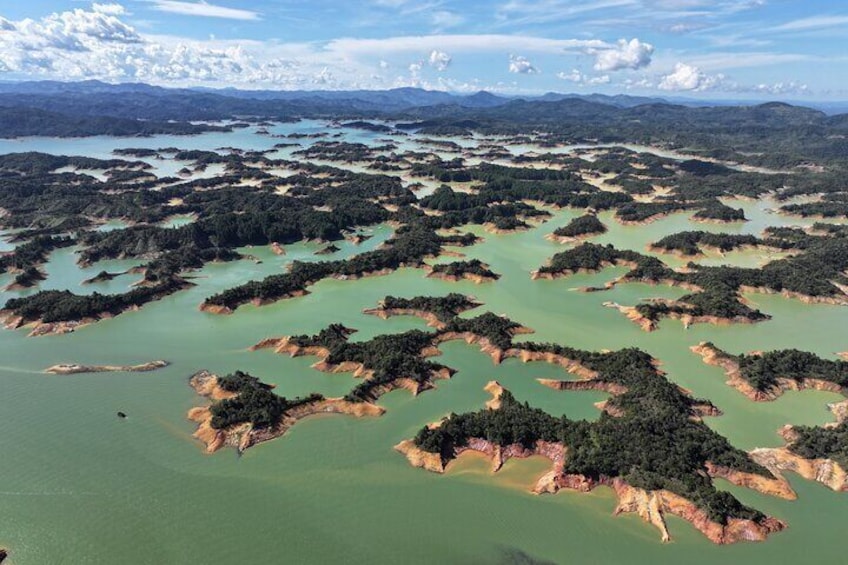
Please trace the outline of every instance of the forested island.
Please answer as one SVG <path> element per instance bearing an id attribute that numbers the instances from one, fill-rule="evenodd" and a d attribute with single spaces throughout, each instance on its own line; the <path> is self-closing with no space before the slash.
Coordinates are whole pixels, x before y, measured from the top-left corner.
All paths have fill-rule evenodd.
<path id="1" fill-rule="evenodd" d="M 479 284 L 498 280 L 501 276 L 492 271 L 488 265 L 477 259 L 473 259 L 468 261 L 460 261 L 449 263 L 438 263 L 431 266 L 430 271 L 427 276 L 450 281 L 456 281 L 465 279 Z"/>
<path id="2" fill-rule="evenodd" d="M 788 390 L 814 389 L 836 392 L 848 397 L 848 361 L 824 359 L 812 353 L 793 349 L 734 355 L 721 350 L 711 343 L 702 343 L 692 347 L 692 351 L 701 356 L 704 362 L 724 369 L 729 384 L 753 401 L 772 401 Z M 808 479 L 820 482 L 837 491 L 848 491 L 848 400 L 828 405 L 837 420 L 833 423 L 818 427 L 788 425 L 778 431 L 787 443 L 784 448 L 753 450 L 752 457 L 774 470 L 795 472 Z"/>
<path id="3" fill-rule="evenodd" d="M 551 234 L 551 238 L 555 241 L 565 243 L 602 234 L 608 231 L 606 227 L 594 214 L 587 214 L 576 218 L 567 225 L 557 229 Z"/>
<path id="4" fill-rule="evenodd" d="M 684 255 L 698 254 L 703 246 L 714 246 L 724 251 L 749 245 L 766 247 L 793 252 L 790 256 L 774 260 L 759 268 L 747 268 L 727 266 L 706 266 L 691 262 L 684 269 L 673 270 L 657 258 L 634 251 L 587 243 L 554 255 L 550 261 L 532 274 L 533 278 L 558 278 L 581 272 L 596 272 L 611 266 L 628 266 L 630 271 L 603 287 L 588 290 L 604 290 L 621 283 L 634 282 L 680 286 L 693 292 L 675 301 L 651 300 L 630 307 L 609 303 L 647 330 L 655 329 L 660 319 L 667 317 L 682 319 L 685 325 L 702 322 L 714 323 L 755 322 L 769 319 L 768 315 L 749 307 L 742 296 L 743 292 L 780 293 L 803 301 L 844 305 L 848 303 L 848 277 L 844 274 L 848 266 L 848 240 L 844 229 L 816 224 L 809 232 L 792 228 L 768 228 L 765 239 L 753 237 L 701 232 L 684 232 L 666 237 L 651 246 L 656 250 L 675 250 Z"/>
<path id="5" fill-rule="evenodd" d="M 317 334 L 266 339 L 253 349 L 272 348 L 281 354 L 318 356 L 320 361 L 313 366 L 321 371 L 350 372 L 362 380 L 342 399 L 326 399 L 318 394 L 290 401 L 276 395 L 271 388 L 249 375 L 240 372 L 221 379 L 205 372 L 192 377 L 192 387 L 214 401 L 210 407 L 193 409 L 189 417 L 200 424 L 196 434 L 211 452 L 227 444 L 242 450 L 282 434 L 299 419 L 322 410 L 358 415 L 379 415 L 383 411 L 373 402 L 393 388 L 406 388 L 417 394 L 431 388 L 435 380 L 452 376 L 454 370 L 427 360 L 442 342 L 459 339 L 479 345 L 497 364 L 506 357 L 556 364 L 575 376 L 576 380 L 539 380 L 542 385 L 557 390 L 603 390 L 611 396 L 599 406 L 603 412 L 599 421 L 591 422 L 553 415 L 519 402 L 496 382 L 486 387 L 494 396 L 483 411 L 451 416 L 418 432 L 417 436 L 396 446 L 412 463 L 441 473 L 452 459 L 470 449 L 491 455 L 496 470 L 510 457 L 544 456 L 552 460 L 553 469 L 537 483 L 536 492 L 555 492 L 563 487 L 587 491 L 599 485 L 613 486 L 619 498 L 618 512 L 635 512 L 659 528 L 664 539 L 670 539 L 663 515 L 672 514 L 686 519 L 717 544 L 764 538 L 786 525 L 744 505 L 727 492 L 717 490 L 711 481 L 714 476 L 782 498 L 796 497 L 780 471 L 788 469 L 756 449 L 751 455 L 735 448 L 701 421 L 703 417 L 721 415 L 718 409 L 706 400 L 695 399 L 666 379 L 651 356 L 636 349 L 594 353 L 550 343 L 514 342 L 513 336 L 530 331 L 515 322 L 489 313 L 466 319 L 455 316 L 480 304 L 456 294 L 442 297 L 385 298 L 375 311 L 391 315 L 415 315 L 433 321 L 434 331 L 413 330 L 357 342 L 348 341 L 354 330 L 334 323 Z M 823 443 L 798 439 L 797 450 Z"/>
<path id="6" fill-rule="evenodd" d="M 761 323 L 771 318 L 745 298 L 751 293 L 775 293 L 807 303 L 848 305 L 848 227 L 833 222 L 847 217 L 845 119 L 785 104 L 697 108 L 655 102 L 624 107 L 587 100 L 496 100 L 481 105 L 449 95 L 404 91 L 377 102 L 366 97 L 240 98 L 214 93 L 126 95 L 125 101 L 98 94 L 96 104 L 73 96 L 61 107 L 53 94 L 34 95 L 25 110 L 18 98 L 1 94 L 0 137 L 86 135 L 129 136 L 220 134 L 211 145 L 191 137 L 122 141 L 94 157 L 30 151 L 0 155 L 0 270 L 7 294 L 0 316 L 7 328 L 25 328 L 30 336 L 66 333 L 143 308 L 190 307 L 185 332 L 237 324 L 220 316 L 280 315 L 279 336 L 254 335 L 232 347 L 314 358 L 313 368 L 350 383 L 345 392 L 293 394 L 260 370 L 197 371 L 187 382 L 202 401 L 188 412 L 194 436 L 208 453 L 231 447 L 239 453 L 284 435 L 301 420 L 326 413 L 376 418 L 395 405 L 387 394 L 449 394 L 445 381 L 458 375 L 448 357 L 439 358 L 442 343 L 465 342 L 499 363 L 507 359 L 549 364 L 553 375 L 537 382 L 543 394 L 602 393 L 597 421 L 539 409 L 493 380 L 485 387 L 492 397 L 480 410 L 415 421 L 397 448 L 412 464 L 442 474 L 468 450 L 488 455 L 496 471 L 510 458 L 545 457 L 552 466 L 533 488 L 538 493 L 611 487 L 618 498 L 616 513 L 635 512 L 670 540 L 667 516 L 680 516 L 716 544 L 765 539 L 787 525 L 721 488 L 716 478 L 788 500 L 796 496 L 783 474 L 790 471 L 839 491 L 848 490 L 848 400 L 830 405 L 836 421 L 826 426 L 787 426 L 780 430 L 785 446 L 744 452 L 703 422 L 721 415 L 720 407 L 681 388 L 660 369 L 662 361 L 637 348 L 591 350 L 531 340 L 533 315 L 571 311 L 562 294 L 571 290 L 563 278 L 619 266 L 625 274 L 584 292 L 602 292 L 630 282 L 684 288 L 677 299 L 638 298 L 633 305 L 605 302 L 648 331 L 669 317 L 690 324 Z M 794 349 L 732 354 L 706 342 L 692 348 L 708 363 L 723 367 L 731 385 L 756 401 L 770 401 L 786 391 L 810 388 L 846 394 L 848 363 Z M 408 269 L 417 290 L 389 287 L 405 275 L 365 282 L 326 285 L 356 293 L 371 283 L 385 283 L 362 304 L 339 290 L 345 310 L 319 313 L 309 295 L 320 281 L 380 277 Z M 134 365 L 63 363 L 44 369 L 50 374 L 139 373 L 163 369 L 166 361 Z M 415 329 L 383 334 L 354 321 L 361 308 L 370 317 L 416 316 Z M 494 311 L 511 301 L 509 317 L 484 310 L 476 297 L 449 291 L 465 284 L 468 280 Z M 73 262 L 85 272 L 70 289 L 55 266 Z M 632 245 L 627 235 L 642 229 L 660 234 Z M 758 232 L 767 207 L 781 222 Z M 237 128 L 252 141 L 242 148 L 228 134 Z M 238 312 L 241 306 L 282 302 L 278 307 Z M 184 373 L 219 362 L 213 354 Z M 48 338 L 82 344 L 80 335 Z M 402 96 L 428 105 L 391 101 Z M 757 254 L 740 262 L 736 251 Z M 584 331 L 579 319 L 569 331 Z"/>

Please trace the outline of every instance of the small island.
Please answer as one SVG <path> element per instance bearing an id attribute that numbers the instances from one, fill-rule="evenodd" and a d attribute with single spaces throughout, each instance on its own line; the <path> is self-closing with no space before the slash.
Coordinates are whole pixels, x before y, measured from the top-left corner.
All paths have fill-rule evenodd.
<path id="1" fill-rule="evenodd" d="M 558 228 L 546 237 L 550 240 L 559 243 L 568 243 L 602 234 L 607 232 L 607 227 L 593 214 L 585 214 L 574 219 L 566 226 Z"/>
<path id="2" fill-rule="evenodd" d="M 437 278 L 451 282 L 455 282 L 461 280 L 468 280 L 478 284 L 495 281 L 499 279 L 500 275 L 492 271 L 488 265 L 477 259 L 465 261 L 459 261 L 448 263 L 438 263 L 431 266 L 427 275 L 428 278 Z"/>
<path id="3" fill-rule="evenodd" d="M 289 428 L 301 419 L 321 413 L 337 413 L 358 416 L 380 416 L 384 410 L 376 405 L 365 403 L 354 403 L 338 398 L 326 398 L 318 394 L 291 400 L 274 394 L 273 387 L 246 373 L 239 371 L 224 377 L 219 377 L 206 371 L 201 371 L 190 377 L 189 384 L 198 394 L 212 400 L 212 405 L 193 408 L 188 412 L 188 418 L 199 425 L 193 435 L 205 444 L 207 453 L 212 453 L 224 447 L 233 447 L 242 452 L 255 445 L 284 435 Z"/>
<path id="4" fill-rule="evenodd" d="M 158 360 L 136 365 L 86 365 L 71 363 L 54 365 L 48 368 L 43 372 L 47 373 L 61 375 L 113 372 L 151 372 L 169 366 L 169 362 L 162 360 Z"/>

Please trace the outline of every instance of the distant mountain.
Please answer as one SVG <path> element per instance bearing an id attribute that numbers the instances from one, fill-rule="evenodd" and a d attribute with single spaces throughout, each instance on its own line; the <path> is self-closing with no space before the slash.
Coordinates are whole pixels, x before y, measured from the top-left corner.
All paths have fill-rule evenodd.
<path id="1" fill-rule="evenodd" d="M 147 136 L 157 134 L 171 134 L 182 135 L 202 133 L 208 131 L 220 131 L 227 129 L 218 126 L 196 125 L 185 122 L 155 121 L 110 117 L 70 116 L 66 114 L 33 108 L 16 108 L 0 107 L 0 138 L 10 138 L 30 136 L 79 137 L 98 135 L 106 135 L 127 137 L 136 136 Z"/>
<path id="2" fill-rule="evenodd" d="M 173 89 L 143 84 L 108 84 L 96 81 L 71 82 L 42 81 L 0 83 L 0 135 L 83 135 L 97 133 L 145 134 L 169 129 L 191 131 L 188 122 L 254 118 L 261 119 L 323 118 L 360 120 L 382 118 L 421 123 L 441 132 L 459 128 L 517 131 L 529 125 L 568 133 L 574 137 L 616 139 L 624 134 L 650 136 L 664 129 L 663 136 L 689 128 L 704 132 L 731 132 L 735 128 L 747 128 L 752 135 L 766 136 L 772 128 L 797 127 L 800 134 L 813 128 L 838 127 L 841 133 L 846 118 L 838 116 L 830 118 L 818 110 L 776 102 L 753 105 L 681 105 L 658 98 L 595 94 L 585 95 L 548 93 L 539 97 L 506 97 L 483 91 L 468 95 L 411 88 L 376 91 L 292 91 L 213 89 Z"/>
<path id="3" fill-rule="evenodd" d="M 571 99 L 577 99 L 624 108 L 632 107 L 641 105 L 666 102 L 666 100 L 661 98 L 624 95 L 605 95 L 596 93 L 587 95 L 554 93 L 556 92 L 550 92 L 538 97 L 526 99 L 530 100 L 554 102 Z"/>

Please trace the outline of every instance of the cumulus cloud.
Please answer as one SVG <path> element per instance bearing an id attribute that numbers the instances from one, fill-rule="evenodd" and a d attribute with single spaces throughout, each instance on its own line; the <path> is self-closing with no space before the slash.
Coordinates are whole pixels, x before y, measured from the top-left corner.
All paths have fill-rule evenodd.
<path id="1" fill-rule="evenodd" d="M 523 74 L 536 74 L 540 72 L 526 57 L 519 55 L 510 55 L 508 69 L 510 73 Z"/>
<path id="2" fill-rule="evenodd" d="M 557 73 L 557 77 L 563 80 L 570 81 L 570 82 L 579 83 L 583 81 L 584 76 L 578 69 L 574 69 L 570 72 L 561 72 Z"/>
<path id="3" fill-rule="evenodd" d="M 589 48 L 588 53 L 595 56 L 594 70 L 606 72 L 627 69 L 637 69 L 642 68 L 650 64 L 654 49 L 653 45 L 642 42 L 636 37 L 629 41 L 621 38 L 616 45 L 603 48 Z"/>
<path id="4" fill-rule="evenodd" d="M 451 63 L 452 57 L 448 54 L 442 51 L 433 49 L 428 58 L 429 65 L 439 71 L 445 71 Z"/>
<path id="5" fill-rule="evenodd" d="M 140 82 L 178 86 L 232 86 L 248 88 L 308 89 L 313 88 L 337 89 L 386 88 L 409 86 L 448 90 L 519 89 L 518 80 L 496 84 L 450 78 L 437 72 L 447 69 L 458 52 L 497 59 L 509 52 L 523 55 L 510 55 L 508 71 L 517 74 L 533 74 L 541 71 L 531 62 L 542 56 L 591 53 L 596 60 L 595 71 L 580 68 L 556 75 L 581 87 L 608 84 L 613 71 L 643 67 L 650 61 L 652 47 L 636 39 L 611 43 L 596 39 L 554 39 L 517 35 L 444 34 L 373 39 L 339 39 L 322 42 L 291 42 L 186 38 L 140 33 L 128 22 L 123 5 L 103 0 L 86 8 L 71 9 L 36 19 L 9 20 L 0 17 L 0 79 L 45 78 L 68 80 L 98 79 L 113 82 Z M 621 82 L 629 88 L 700 91 L 714 89 L 729 91 L 781 94 L 808 92 L 806 86 L 788 80 L 778 83 L 741 86 L 720 75 L 741 59 L 759 65 L 796 60 L 797 55 L 744 54 L 719 53 L 686 60 L 687 64 L 680 63 L 665 75 L 651 75 L 643 82 Z"/>
<path id="6" fill-rule="evenodd" d="M 125 8 L 119 4 L 104 4 L 94 3 L 92 6 L 92 11 L 105 14 L 112 15 L 116 16 L 125 14 L 126 12 Z"/>
<path id="7" fill-rule="evenodd" d="M 670 91 L 702 91 L 714 89 L 722 84 L 725 79 L 723 74 L 708 75 L 695 66 L 679 62 L 675 66 L 673 72 L 662 77 L 658 85 L 658 89 Z"/>
<path id="8" fill-rule="evenodd" d="M 609 75 L 588 76 L 577 69 L 573 69 L 569 72 L 561 72 L 557 74 L 558 78 L 583 86 L 587 85 L 592 86 L 607 84 L 611 82 L 611 79 Z"/>

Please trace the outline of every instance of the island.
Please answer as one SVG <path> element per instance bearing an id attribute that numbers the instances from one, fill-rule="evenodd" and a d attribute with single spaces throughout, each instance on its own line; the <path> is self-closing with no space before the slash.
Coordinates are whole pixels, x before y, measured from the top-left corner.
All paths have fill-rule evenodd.
<path id="1" fill-rule="evenodd" d="M 355 403 L 342 399 L 328 399 L 316 394 L 290 400 L 277 395 L 272 391 L 273 387 L 246 373 L 239 371 L 224 377 L 219 377 L 206 371 L 201 371 L 190 377 L 189 384 L 198 394 L 211 400 L 213 404 L 190 409 L 188 418 L 199 425 L 193 436 L 205 443 L 207 453 L 212 453 L 224 447 L 234 447 L 240 452 L 258 444 L 284 435 L 289 428 L 301 419 L 321 413 L 337 413 L 358 416 L 380 416 L 384 410 L 376 405 L 365 403 Z"/>
<path id="2" fill-rule="evenodd" d="M 157 360 L 142 364 L 134 365 L 83 365 L 74 363 L 58 364 L 45 369 L 45 373 L 64 375 L 93 373 L 116 372 L 151 372 L 168 366 L 169 362 L 162 360 Z"/>
<path id="3" fill-rule="evenodd" d="M 588 238 L 605 233 L 608 228 L 593 214 L 585 214 L 574 219 L 566 226 L 558 228 L 546 237 L 551 240 L 560 243 L 568 243 Z"/>
<path id="4" fill-rule="evenodd" d="M 477 259 L 473 259 L 466 261 L 459 261 L 448 263 L 438 263 L 431 266 L 427 275 L 430 278 L 437 278 L 451 282 L 455 282 L 463 279 L 471 281 L 477 284 L 496 281 L 500 278 L 499 274 L 493 272 L 488 265 Z"/>

